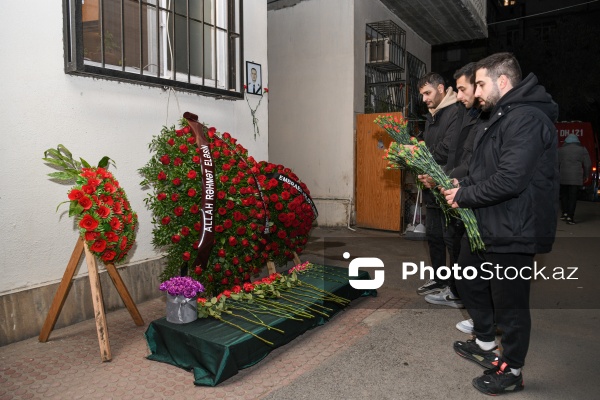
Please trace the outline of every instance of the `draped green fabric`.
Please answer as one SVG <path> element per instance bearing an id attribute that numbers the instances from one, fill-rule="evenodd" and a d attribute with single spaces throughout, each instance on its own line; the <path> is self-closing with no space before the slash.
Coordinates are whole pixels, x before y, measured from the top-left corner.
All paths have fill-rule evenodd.
<path id="1" fill-rule="evenodd" d="M 313 318 L 304 318 L 300 321 L 278 317 L 268 314 L 261 314 L 260 318 L 268 325 L 283 330 L 283 334 L 235 317 L 223 314 L 223 318 L 273 343 L 271 346 L 237 328 L 212 318 L 200 319 L 190 323 L 178 325 L 168 322 L 163 318 L 151 322 L 145 335 L 151 353 L 147 359 L 168 363 L 187 370 L 193 370 L 195 385 L 214 386 L 236 374 L 239 370 L 256 364 L 277 347 L 284 345 L 308 330 L 327 322 L 328 318 L 318 314 Z M 352 288 L 348 282 L 348 269 L 326 266 L 324 276 L 300 276 L 301 280 L 342 297 L 353 300 L 361 296 L 376 295 L 376 290 L 363 291 Z M 334 310 L 327 312 L 331 317 L 344 307 L 332 302 L 326 302 L 325 306 Z M 369 272 L 361 271 L 356 279 L 370 279 Z M 248 316 L 243 310 L 233 310 L 237 314 Z M 315 299 L 313 304 L 323 304 L 323 302 Z M 292 287 L 291 294 L 297 289 Z"/>

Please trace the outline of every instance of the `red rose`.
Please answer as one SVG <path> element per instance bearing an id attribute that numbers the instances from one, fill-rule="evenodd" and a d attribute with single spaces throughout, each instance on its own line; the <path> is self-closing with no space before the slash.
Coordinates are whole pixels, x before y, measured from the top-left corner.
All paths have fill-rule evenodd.
<path id="1" fill-rule="evenodd" d="M 84 196 L 84 193 L 81 191 L 77 189 L 73 189 L 69 192 L 68 197 L 69 199 L 73 201 L 74 200 L 78 200 Z"/>
<path id="2" fill-rule="evenodd" d="M 105 191 L 112 194 L 113 193 L 117 190 L 115 186 L 110 183 L 106 182 L 108 183 L 105 183 L 104 188 Z"/>
<path id="3" fill-rule="evenodd" d="M 203 230 L 202 229 L 202 224 L 199 222 L 198 222 L 194 224 L 194 230 L 199 231 Z"/>
<path id="4" fill-rule="evenodd" d="M 93 194 L 95 191 L 95 187 L 94 187 L 90 185 L 83 185 L 82 187 L 82 191 L 87 194 Z"/>
<path id="5" fill-rule="evenodd" d="M 92 241 L 96 240 L 99 235 L 99 233 L 97 232 L 86 232 L 85 235 L 85 240 L 88 241 Z"/>
<path id="6" fill-rule="evenodd" d="M 188 126 L 186 126 L 182 129 L 185 134 L 187 134 L 191 132 L 191 128 Z"/>
<path id="7" fill-rule="evenodd" d="M 251 293 L 255 286 L 250 283 L 245 283 L 243 286 L 243 288 L 246 293 Z"/>
<path id="8" fill-rule="evenodd" d="M 237 239 L 235 237 L 231 236 L 230 236 L 228 240 L 228 242 L 230 246 L 234 246 L 237 245 Z"/>
<path id="9" fill-rule="evenodd" d="M 202 268 L 198 266 L 199 267 L 196 267 L 194 272 L 195 272 L 196 275 L 201 275 L 202 271 Z"/>
<path id="10" fill-rule="evenodd" d="M 125 249 L 127 245 L 128 239 L 125 235 L 124 237 L 123 235 L 121 243 L 119 247 L 122 251 L 123 250 Z"/>
<path id="11" fill-rule="evenodd" d="M 179 178 L 175 178 L 176 179 L 173 179 L 172 183 L 174 184 L 172 185 L 179 186 L 181 183 L 181 179 Z"/>
<path id="12" fill-rule="evenodd" d="M 119 238 L 119 236 L 115 233 L 111 231 L 105 233 L 105 238 L 106 236 L 107 241 L 112 242 L 118 242 Z"/>
<path id="13" fill-rule="evenodd" d="M 243 219 L 243 214 L 241 212 L 237 211 L 235 211 L 233 215 L 235 221 L 239 222 L 240 221 Z"/>
<path id="14" fill-rule="evenodd" d="M 226 175 L 221 175 L 220 178 L 220 180 L 222 183 L 226 183 L 229 179 L 230 178 Z"/>
<path id="15" fill-rule="evenodd" d="M 229 219 L 228 219 L 224 221 L 223 226 L 227 229 L 231 228 L 233 224 L 231 220 Z"/>
<path id="16" fill-rule="evenodd" d="M 286 231 L 282 229 L 277 232 L 277 236 L 281 239 L 283 239 L 287 236 Z"/>
<path id="17" fill-rule="evenodd" d="M 239 261 L 238 257 L 233 257 L 232 262 L 234 265 L 238 265 L 239 263 Z"/>
<path id="18" fill-rule="evenodd" d="M 282 203 L 278 202 L 275 204 L 275 208 L 277 211 L 281 211 L 284 207 Z"/>
<path id="19" fill-rule="evenodd" d="M 99 239 L 95 241 L 90 248 L 91 251 L 98 252 L 98 253 L 103 252 L 106 248 L 106 241 L 102 239 Z"/>
<path id="20" fill-rule="evenodd" d="M 212 155 L 214 159 L 218 159 L 220 156 L 220 152 L 218 151 L 214 151 L 212 154 Z"/>
<path id="21" fill-rule="evenodd" d="M 231 270 L 227 269 L 226 271 L 225 269 L 225 275 L 229 277 L 229 276 L 233 276 L 231 275 L 233 274 Z"/>
<path id="22" fill-rule="evenodd" d="M 223 296 L 224 296 L 228 298 L 231 296 L 231 291 L 229 290 L 225 290 L 222 292 Z"/>
<path id="23" fill-rule="evenodd" d="M 161 223 L 163 225 L 168 225 L 170 222 L 170 217 L 166 216 L 162 218 Z"/>
<path id="24" fill-rule="evenodd" d="M 190 230 L 187 226 L 183 226 L 181 229 L 181 234 L 184 236 L 188 236 L 190 232 Z"/>
<path id="25" fill-rule="evenodd" d="M 219 191 L 217 194 L 217 198 L 221 200 L 226 198 L 227 195 L 226 192 L 222 191 Z"/>
<path id="26" fill-rule="evenodd" d="M 162 155 L 164 156 L 160 157 L 160 161 L 163 165 L 167 165 L 170 164 L 170 159 L 169 155 Z"/>
<path id="27" fill-rule="evenodd" d="M 162 192 L 157 195 L 157 200 L 161 201 L 166 199 L 167 198 L 167 194 L 163 192 Z"/>
<path id="28" fill-rule="evenodd" d="M 174 243 L 179 243 L 181 239 L 181 236 L 179 235 L 174 235 L 171 237 L 171 241 Z"/>
<path id="29" fill-rule="evenodd" d="M 243 227 L 239 227 L 236 232 L 237 234 L 237 235 L 241 236 L 246 234 L 246 228 L 242 226 Z"/>
<path id="30" fill-rule="evenodd" d="M 187 177 L 190 179 L 195 179 L 197 175 L 196 171 L 192 170 L 191 170 L 187 173 Z"/>
<path id="31" fill-rule="evenodd" d="M 214 271 L 218 273 L 219 272 L 220 272 L 222 267 L 221 264 L 217 263 L 216 263 L 214 267 Z"/>
<path id="32" fill-rule="evenodd" d="M 192 161 L 197 164 L 199 164 L 201 160 L 199 156 L 193 156 Z"/>
<path id="33" fill-rule="evenodd" d="M 273 193 L 274 194 L 271 194 L 269 198 L 271 202 L 277 202 L 279 199 L 277 194 Z"/>
<path id="34" fill-rule="evenodd" d="M 157 177 L 157 178 L 159 181 L 162 180 L 166 180 L 167 177 L 164 171 L 160 171 Z"/>
<path id="35" fill-rule="evenodd" d="M 79 205 L 81 205 L 82 206 L 84 210 L 89 210 L 92 206 L 93 204 L 90 198 L 86 196 L 82 197 L 78 200 Z"/>
<path id="36" fill-rule="evenodd" d="M 101 195 L 100 197 L 100 201 L 105 204 L 110 206 L 113 205 L 114 200 L 113 199 L 111 196 L 107 195 Z"/>
<path id="37" fill-rule="evenodd" d="M 191 144 L 195 143 L 196 139 L 195 141 L 195 137 L 189 137 L 187 140 L 187 142 Z"/>
<path id="38" fill-rule="evenodd" d="M 121 227 L 121 223 L 117 217 L 113 217 L 110 221 L 110 225 L 112 228 L 112 229 L 116 231 L 120 229 Z"/>
<path id="39" fill-rule="evenodd" d="M 184 208 L 180 206 L 176 207 L 175 206 L 174 213 L 177 216 L 182 216 L 184 212 Z"/>
<path id="40" fill-rule="evenodd" d="M 174 202 L 178 201 L 179 197 L 179 194 L 175 193 L 174 192 L 171 196 L 171 200 Z"/>
<path id="41" fill-rule="evenodd" d="M 187 145 L 183 144 L 179 146 L 179 150 L 184 154 L 187 154 L 188 150 L 189 150 Z"/>
<path id="42" fill-rule="evenodd" d="M 102 255 L 102 260 L 105 261 L 111 261 L 115 258 L 116 254 L 116 252 L 111 250 L 109 250 Z"/>
<path id="43" fill-rule="evenodd" d="M 235 207 L 235 203 L 233 202 L 234 201 L 228 200 L 226 204 L 226 208 L 229 209 L 233 209 Z"/>
<path id="44" fill-rule="evenodd" d="M 241 246 L 247 247 L 249 246 L 249 242 L 248 240 L 244 238 L 241 243 L 243 245 Z"/>
<path id="45" fill-rule="evenodd" d="M 224 249 L 219 249 L 218 254 L 218 256 L 222 258 L 225 257 L 226 253 Z"/>
<path id="46" fill-rule="evenodd" d="M 237 286 L 232 287 L 231 291 L 236 294 L 241 292 L 242 288 L 238 285 L 235 285 Z"/>
<path id="47" fill-rule="evenodd" d="M 172 138 L 171 138 L 166 142 L 171 146 L 173 146 L 175 143 L 174 139 Z"/>
<path id="48" fill-rule="evenodd" d="M 229 193 L 229 194 L 233 195 L 236 194 L 237 190 L 234 186 L 231 186 L 228 191 Z"/>
<path id="49" fill-rule="evenodd" d="M 216 225 L 215 228 L 215 232 L 220 233 L 224 231 L 224 227 L 221 225 Z"/>
<path id="50" fill-rule="evenodd" d="M 189 197 L 194 197 L 197 193 L 195 189 L 191 188 L 190 188 L 187 193 Z"/>
<path id="51" fill-rule="evenodd" d="M 121 203 L 118 203 L 118 202 L 113 205 L 113 212 L 116 214 L 122 214 Z"/>
<path id="52" fill-rule="evenodd" d="M 227 212 L 227 210 L 225 208 L 221 207 L 218 209 L 218 213 L 221 215 L 225 215 Z"/>
<path id="53" fill-rule="evenodd" d="M 190 207 L 190 213 L 195 214 L 197 214 L 199 211 L 199 206 L 196 204 L 195 204 Z"/>
<path id="54" fill-rule="evenodd" d="M 183 260 L 187 261 L 189 260 L 191 256 L 190 252 L 184 252 L 182 255 Z"/>
<path id="55" fill-rule="evenodd" d="M 96 219 L 94 219 L 91 215 L 87 214 L 80 220 L 79 225 L 82 228 L 87 230 L 88 231 L 92 231 L 96 229 L 99 223 Z"/>
<path id="56" fill-rule="evenodd" d="M 227 277 L 226 277 L 222 279 L 221 282 L 222 285 L 228 285 L 229 282 Z"/>
<path id="57" fill-rule="evenodd" d="M 183 164 L 183 160 L 179 157 L 176 157 L 173 162 L 174 165 L 177 166 L 181 166 Z"/>

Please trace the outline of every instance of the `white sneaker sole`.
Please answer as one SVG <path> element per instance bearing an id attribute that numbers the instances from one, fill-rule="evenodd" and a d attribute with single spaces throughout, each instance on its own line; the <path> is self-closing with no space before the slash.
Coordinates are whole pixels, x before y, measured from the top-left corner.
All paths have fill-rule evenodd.
<path id="1" fill-rule="evenodd" d="M 460 322 L 456 324 L 456 328 L 460 331 L 467 334 L 473 334 L 473 328 L 471 327 L 467 327 L 461 324 L 461 322 Z"/>
<path id="2" fill-rule="evenodd" d="M 425 298 L 426 302 L 432 304 L 446 306 L 455 308 L 460 309 L 464 308 L 464 304 L 462 303 L 444 300 L 438 300 Z"/>

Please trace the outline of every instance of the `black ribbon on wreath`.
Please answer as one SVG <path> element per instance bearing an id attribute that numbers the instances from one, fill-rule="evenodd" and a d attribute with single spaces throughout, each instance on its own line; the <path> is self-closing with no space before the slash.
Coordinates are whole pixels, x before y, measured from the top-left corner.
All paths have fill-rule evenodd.
<path id="1" fill-rule="evenodd" d="M 302 188 L 300 184 L 293 179 L 285 175 L 276 172 L 268 175 L 267 174 L 267 178 L 271 179 L 275 179 L 283 183 L 288 184 L 299 192 L 304 198 L 307 203 L 311 208 L 314 214 L 314 219 L 318 218 L 318 212 L 316 207 L 312 199 Z"/>
<path id="2" fill-rule="evenodd" d="M 204 131 L 205 126 L 198 121 L 198 116 L 189 112 L 185 112 L 183 116 L 187 121 L 196 139 L 196 143 L 201 152 L 201 166 L 202 172 L 201 176 L 202 184 L 202 205 L 201 210 L 203 218 L 203 222 L 202 233 L 199 241 L 196 258 L 191 267 L 201 266 L 199 267 L 206 268 L 214 243 L 213 214 L 215 211 L 215 173 L 213 161 L 209 146 L 208 140 Z"/>

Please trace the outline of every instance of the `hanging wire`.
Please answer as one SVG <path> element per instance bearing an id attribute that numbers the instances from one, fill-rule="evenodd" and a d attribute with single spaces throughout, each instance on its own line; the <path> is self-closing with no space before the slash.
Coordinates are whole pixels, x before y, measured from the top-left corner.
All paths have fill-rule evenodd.
<path id="1" fill-rule="evenodd" d="M 168 126 L 169 108 L 171 93 L 172 92 L 177 103 L 178 115 L 182 115 L 182 114 L 181 110 L 176 91 L 171 87 L 169 87 L 168 92 L 167 106 L 165 126 Z"/>

